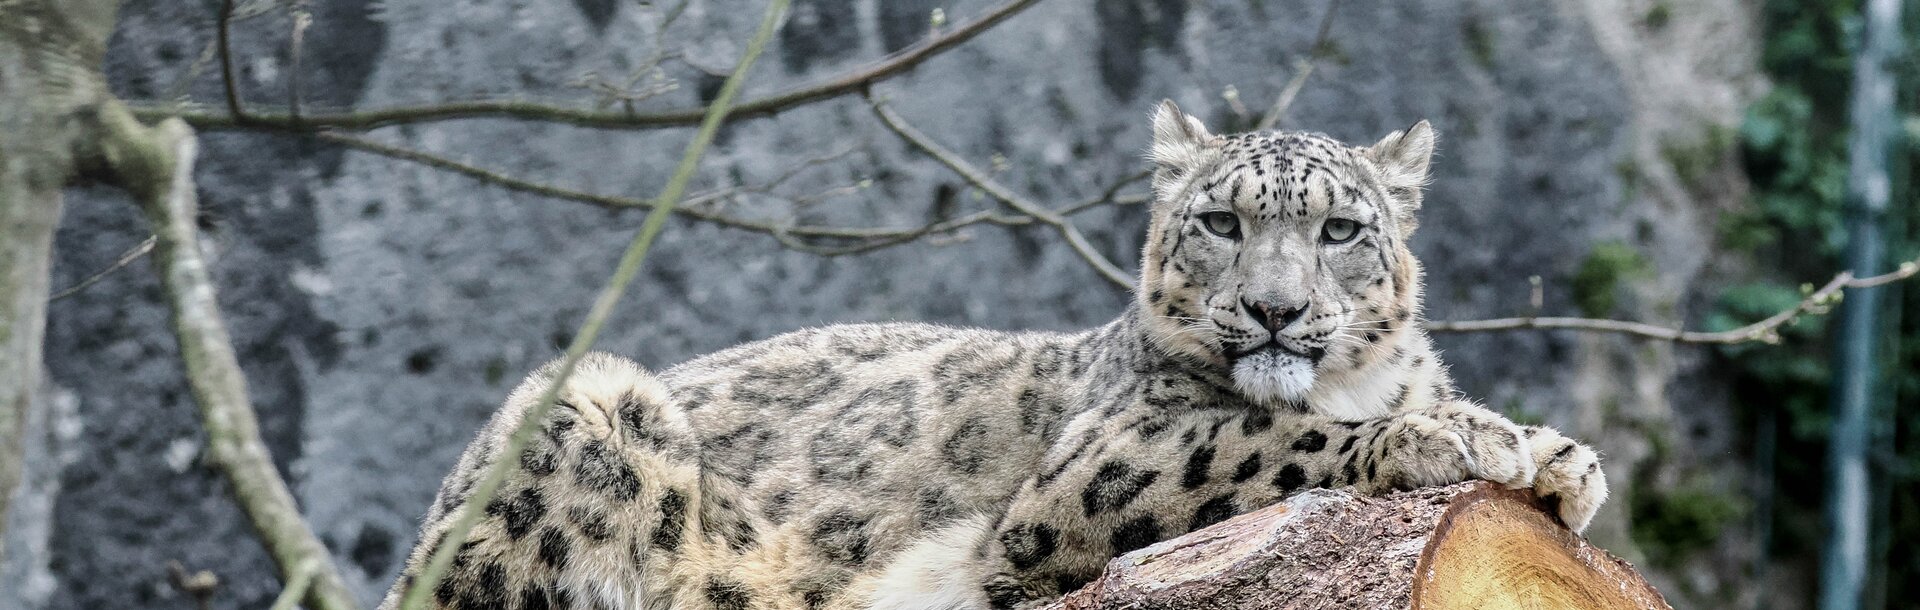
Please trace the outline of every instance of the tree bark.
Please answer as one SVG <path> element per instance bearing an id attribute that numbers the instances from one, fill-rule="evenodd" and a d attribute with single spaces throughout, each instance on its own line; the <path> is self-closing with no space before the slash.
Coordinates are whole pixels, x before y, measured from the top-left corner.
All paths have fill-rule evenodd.
<path id="1" fill-rule="evenodd" d="M 152 128 L 142 126 L 116 101 L 102 111 L 104 129 L 119 146 L 114 170 L 136 196 L 157 238 L 152 260 L 172 312 L 171 320 L 189 387 L 198 405 L 207 437 L 209 461 L 224 474 L 232 492 L 288 583 L 311 579 L 304 600 L 315 610 L 353 610 L 358 607 L 330 559 L 329 552 L 304 519 L 289 488 L 277 470 L 260 435 L 242 371 L 220 312 L 208 264 L 201 254 L 196 221 L 198 206 L 192 174 L 198 143 L 190 128 L 180 119 L 167 119 Z"/>
<path id="2" fill-rule="evenodd" d="M 61 189 L 37 186 L 26 175 L 34 171 L 15 161 L 21 157 L 4 142 L 0 142 L 0 534 L 4 534 L 11 497 L 21 481 L 23 437 L 31 405 L 41 381 L 42 349 L 50 266 L 50 244 L 62 207 Z M 19 134 L 9 117 L 0 119 L 0 134 Z M 11 113 L 11 101 L 0 91 L 0 113 Z M 0 548 L 0 559 L 4 559 L 4 548 Z"/>
<path id="3" fill-rule="evenodd" d="M 53 234 L 61 214 L 63 188 L 79 170 L 74 149 L 82 144 L 81 116 L 106 93 L 103 84 L 95 77 L 113 21 L 117 2 L 110 0 L 64 0 L 60 2 L 0 2 L 0 533 L 4 532 L 11 496 L 20 482 L 22 435 L 39 386 Z"/>
<path id="4" fill-rule="evenodd" d="M 1495 609 L 1515 608 L 1672 609 L 1626 562 L 1592 546 L 1559 523 L 1530 492 L 1475 482 L 1369 498 L 1341 491 L 1313 490 L 1285 502 L 1115 558 L 1100 578 L 1049 606 L 1049 610 L 1088 610 L 1113 608 L 1200 609 L 1336 608 Z"/>
<path id="5" fill-rule="evenodd" d="M 357 606 L 332 563 L 328 551 L 304 521 L 291 494 L 266 452 L 246 391 L 245 382 L 220 315 L 205 260 L 200 256 L 195 218 L 197 202 L 191 174 L 197 143 L 189 126 L 175 118 L 144 126 L 107 90 L 100 66 L 117 8 L 117 0 L 0 0 L 0 351 L 0 478 L 0 523 L 4 523 L 5 500 L 18 484 L 20 436 L 39 379 L 51 240 L 59 216 L 61 189 L 78 180 L 97 180 L 129 190 L 148 217 L 156 233 L 155 266 L 173 310 L 174 329 L 189 383 L 206 427 L 210 460 L 223 474 L 287 582 L 310 582 L 303 597 L 308 607 L 323 610 L 351 610 Z"/>

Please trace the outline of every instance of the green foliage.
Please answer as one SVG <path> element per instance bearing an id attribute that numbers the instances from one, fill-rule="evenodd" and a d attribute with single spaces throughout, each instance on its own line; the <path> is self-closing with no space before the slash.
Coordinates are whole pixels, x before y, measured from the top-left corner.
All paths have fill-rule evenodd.
<path id="1" fill-rule="evenodd" d="M 1740 219 L 1745 234 L 1742 245 L 1756 246 L 1780 244 L 1784 236 L 1793 236 L 1795 244 L 1814 245 L 1820 260 L 1835 261 L 1845 243 L 1842 225 L 1847 173 L 1844 133 L 1823 126 L 1814 111 L 1813 99 L 1789 84 L 1782 84 L 1750 108 L 1741 129 L 1749 175 L 1754 184 L 1754 209 Z"/>
<path id="2" fill-rule="evenodd" d="M 1632 499 L 1632 535 L 1653 565 L 1671 568 L 1690 555 L 1719 541 L 1728 527 L 1745 518 L 1749 509 L 1745 502 L 1728 492 L 1715 490 L 1705 481 L 1696 479 L 1664 492 L 1648 489 L 1636 493 Z"/>
<path id="3" fill-rule="evenodd" d="M 1781 329 L 1782 345 L 1751 343 L 1724 347 L 1721 351 L 1736 367 L 1740 380 L 1740 404 L 1749 409 L 1765 408 L 1786 414 L 1783 422 L 1793 441 L 1817 444 L 1825 438 L 1829 422 L 1827 388 L 1831 377 L 1825 350 L 1822 346 L 1829 317 L 1802 317 Z M 1796 305 L 1803 297 L 1803 291 L 1772 284 L 1759 283 L 1734 286 L 1723 293 L 1704 326 L 1711 331 L 1730 330 L 1765 318 Z M 1812 457 L 1809 466 L 1817 466 L 1818 457 Z"/>
<path id="4" fill-rule="evenodd" d="M 1571 286 L 1575 303 L 1587 317 L 1606 317 L 1616 308 L 1621 282 L 1647 277 L 1651 272 L 1651 267 L 1640 252 L 1630 245 L 1619 242 L 1604 242 L 1595 245 L 1571 280 Z"/>
<path id="5" fill-rule="evenodd" d="M 1859 33 L 1858 2 L 1839 0 L 1766 0 L 1762 6 L 1762 66 L 1775 88 L 1749 108 L 1737 139 L 1753 190 L 1749 209 L 1724 216 L 1717 230 L 1722 246 L 1749 253 L 1768 276 L 1823 281 L 1844 266 L 1848 117 L 1853 55 Z M 1733 378 L 1731 401 L 1750 425 L 1767 418 L 1778 423 L 1776 436 L 1754 441 L 1775 443 L 1772 557 L 1817 557 L 1826 489 L 1826 437 L 1830 423 L 1829 319 L 1816 317 L 1781 329 L 1781 345 L 1751 344 L 1725 347 L 1720 352 Z M 1883 542 L 1920 539 L 1920 484 L 1906 473 L 1920 472 L 1920 449 L 1913 444 L 1920 417 L 1912 408 L 1900 410 L 1877 432 L 1891 441 L 1878 448 L 1876 492 L 1889 499 L 1888 516 L 1873 525 Z M 1888 405 L 1916 404 L 1920 396 L 1920 320 L 1899 313 L 1920 307 L 1920 286 L 1908 283 L 1889 287 L 1882 391 Z M 1654 539 L 1687 534 L 1690 528 L 1728 515 L 1714 500 L 1680 493 L 1634 505 L 1636 540 L 1653 547 L 1664 543 Z M 1810 288 L 1764 282 L 1734 286 L 1720 295 L 1706 325 L 1723 331 L 1755 321 L 1795 305 Z M 1913 170 L 1910 143 L 1894 155 L 1894 211 L 1885 224 L 1894 261 L 1915 256 L 1915 240 L 1903 231 L 1920 213 L 1906 190 L 1905 177 Z M 1920 557 L 1895 548 L 1880 575 L 1888 600 L 1907 599 L 1920 592 Z M 1912 123 L 1916 74 L 1911 41 L 1906 59 L 1898 62 L 1902 116 Z M 1908 10 L 1906 39 L 1914 41 L 1916 12 Z"/>

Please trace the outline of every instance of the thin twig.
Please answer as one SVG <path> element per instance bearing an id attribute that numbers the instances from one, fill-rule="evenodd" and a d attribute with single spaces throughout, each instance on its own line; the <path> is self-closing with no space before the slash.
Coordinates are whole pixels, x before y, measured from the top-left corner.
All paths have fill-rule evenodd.
<path id="1" fill-rule="evenodd" d="M 221 55 L 218 51 L 220 47 L 220 37 L 216 35 L 216 40 L 208 41 L 180 76 L 167 86 L 157 98 L 166 101 L 183 99 L 191 85 L 197 80 L 207 66 L 215 62 Z M 276 8 L 281 0 L 253 0 L 234 7 L 230 15 L 224 20 L 228 27 L 269 13 Z M 156 120 L 161 117 L 147 117 L 148 120 Z"/>
<path id="2" fill-rule="evenodd" d="M 671 59 L 683 59 L 683 53 L 655 51 L 652 55 L 641 61 L 639 66 L 630 71 L 623 82 L 615 82 L 591 70 L 569 82 L 569 86 L 578 87 L 600 95 L 594 104 L 594 108 L 605 108 L 618 104 L 627 113 L 635 112 L 633 105 L 679 89 L 679 84 L 666 76 L 662 64 Z M 649 79 L 654 81 L 648 85 L 642 83 Z"/>
<path id="3" fill-rule="evenodd" d="M 1133 279 L 1094 248 L 1074 225 L 1064 217 L 1011 191 L 919 131 L 868 92 L 866 96 L 874 112 L 888 128 L 911 145 L 934 158 L 989 195 L 1020 212 L 1054 228 L 1065 238 L 1071 248 L 1091 265 L 1101 276 L 1120 287 L 1131 290 L 1133 286 Z"/>
<path id="4" fill-rule="evenodd" d="M 290 62 L 289 60 L 288 112 L 289 120 L 297 124 L 302 121 L 301 112 L 301 102 L 303 95 L 303 68 L 302 63 L 305 33 L 312 23 L 312 14 L 307 10 L 305 0 L 294 0 L 290 7 L 292 21 L 289 44 Z"/>
<path id="5" fill-rule="evenodd" d="M 151 120 L 176 115 L 200 130 L 255 129 L 306 131 L 328 128 L 358 131 L 393 125 L 473 118 L 501 118 L 553 122 L 592 127 L 631 129 L 647 129 L 693 125 L 702 121 L 707 109 L 694 108 L 647 113 L 596 110 L 518 100 L 480 100 L 308 115 L 297 122 L 285 112 L 254 112 L 237 121 L 231 107 L 225 115 L 198 105 L 183 105 L 160 101 L 134 105 L 137 116 Z M 936 34 L 876 63 L 824 81 L 742 103 L 728 114 L 730 120 L 764 117 L 795 107 L 859 91 L 870 85 L 905 72 L 942 53 L 981 34 L 1040 0 L 1008 0 L 964 25 Z"/>
<path id="6" fill-rule="evenodd" d="M 1152 170 L 1142 170 L 1125 176 L 1109 185 L 1100 196 L 1075 204 L 1060 208 L 1057 212 L 1062 215 L 1071 215 L 1092 207 L 1109 203 L 1122 204 L 1140 204 L 1148 202 L 1149 198 L 1145 194 L 1121 196 L 1119 191 L 1132 184 L 1146 180 L 1152 176 Z"/>
<path id="7" fill-rule="evenodd" d="M 984 223 L 1005 226 L 1024 226 L 1039 222 L 1036 218 L 1024 214 L 1002 215 L 993 210 L 983 210 L 956 218 L 932 222 L 917 228 L 900 230 L 889 236 L 876 236 L 866 243 L 836 248 L 824 248 L 798 242 L 780 234 L 775 235 L 786 247 L 826 257 L 863 253 L 912 241 L 926 236 L 946 234 L 965 227 Z M 1069 216 L 1103 205 L 1136 205 L 1146 203 L 1150 197 L 1144 194 L 1118 195 L 1117 191 L 1126 185 L 1144 179 L 1148 174 L 1137 174 L 1126 177 L 1112 185 L 1103 195 L 1059 208 L 1053 213 L 1060 216 Z"/>
<path id="8" fill-rule="evenodd" d="M 1838 298 L 1843 289 L 1873 287 L 1904 280 L 1920 274 L 1920 259 L 1902 263 L 1895 271 L 1865 278 L 1854 278 L 1851 272 L 1842 272 L 1819 289 L 1811 292 L 1795 305 L 1763 320 L 1731 330 L 1716 332 L 1690 331 L 1637 322 L 1602 319 L 1555 317 L 1530 317 L 1450 322 L 1428 322 L 1424 327 L 1431 332 L 1477 332 L 1522 329 L 1563 329 L 1623 334 L 1645 338 L 1692 344 L 1735 344 L 1758 341 L 1773 344 L 1779 342 L 1778 328 L 1804 315 L 1823 315 Z"/>
<path id="9" fill-rule="evenodd" d="M 622 256 L 614 274 L 595 301 L 552 381 L 530 408 L 496 456 L 518 456 L 532 433 L 545 422 L 545 417 L 579 360 L 584 356 L 646 258 L 648 252 L 686 188 L 701 158 L 745 81 L 749 68 L 762 52 L 780 22 L 788 0 L 771 0 L 761 23 L 731 76 L 726 80 L 677 167 L 639 231 Z M 481 514 L 481 507 L 489 503 L 508 473 L 518 465 L 517 460 L 503 458 L 495 460 L 476 483 L 467 502 L 461 506 L 418 578 L 407 589 L 399 606 L 404 610 L 416 610 L 422 606 L 450 567 L 457 552 Z"/>
<path id="10" fill-rule="evenodd" d="M 429 153 L 404 148 L 342 133 L 323 132 L 312 135 L 317 139 L 392 158 L 409 161 L 471 177 L 482 182 L 513 190 L 552 198 L 586 203 L 609 209 L 653 209 L 658 206 L 655 200 L 590 193 L 520 178 Z M 745 192 L 771 188 L 783 179 L 764 186 L 721 189 L 693 195 L 684 204 L 675 207 L 674 212 L 689 218 L 728 227 L 769 234 L 783 232 L 814 237 L 860 239 L 875 237 L 867 230 L 802 227 L 784 227 L 773 223 L 759 222 L 708 211 L 694 206 L 711 203 Z"/>
<path id="11" fill-rule="evenodd" d="M 211 606 L 211 599 L 218 589 L 220 580 L 212 571 L 204 570 L 189 572 L 185 565 L 177 560 L 169 560 L 166 565 L 169 583 L 177 590 L 192 596 L 200 610 L 208 610 Z"/>
<path id="12" fill-rule="evenodd" d="M 1256 126 L 1256 130 L 1267 130 L 1275 128 L 1281 117 L 1292 104 L 1313 72 L 1329 40 L 1332 23 L 1341 0 L 1330 0 L 1322 17 L 1316 37 L 1304 58 L 1295 61 L 1295 74 L 1285 85 L 1271 108 L 1265 113 Z"/>
<path id="13" fill-rule="evenodd" d="M 72 286 L 54 293 L 48 298 L 49 302 L 56 301 L 74 295 L 151 252 L 157 242 L 157 237 L 150 236 L 138 244 L 124 252 L 110 265 L 98 271 Z"/>
<path id="14" fill-rule="evenodd" d="M 217 60 L 218 56 L 217 50 L 218 46 L 217 41 L 207 41 L 193 61 L 155 97 L 160 100 L 184 100 L 190 88 L 199 78 L 209 66 Z"/>
<path id="15" fill-rule="evenodd" d="M 196 570 L 196 572 L 186 572 L 186 564 L 180 564 L 179 560 L 167 560 L 167 581 L 175 590 L 194 596 L 194 606 L 203 610 L 213 607 L 213 593 L 218 593 L 221 588 L 221 577 L 205 570 Z"/>
<path id="16" fill-rule="evenodd" d="M 1003 215 L 991 209 L 911 227 L 841 227 L 785 224 L 749 220 L 701 207 L 746 193 L 767 192 L 793 176 L 799 170 L 823 159 L 810 159 L 767 184 L 719 189 L 691 195 L 674 213 L 699 221 L 772 236 L 786 247 L 811 254 L 830 257 L 864 253 L 910 242 L 922 237 L 948 233 L 973 225 L 1026 226 L 1035 221 L 1026 215 Z M 495 186 L 550 198 L 585 203 L 609 209 L 654 208 L 653 200 L 590 193 L 512 176 L 441 156 L 340 133 L 320 132 L 312 137 L 354 149 L 457 173 Z M 1120 190 L 1147 177 L 1145 173 L 1130 175 L 1110 185 L 1102 195 L 1061 208 L 1057 214 L 1070 215 L 1103 205 L 1136 205 L 1147 201 L 1143 194 L 1120 195 Z M 857 243 L 829 246 L 815 244 L 805 240 L 822 240 Z"/>
<path id="17" fill-rule="evenodd" d="M 223 0 L 217 16 L 217 43 L 225 102 L 229 113 L 235 123 L 241 125 L 250 124 L 253 120 L 244 110 L 238 94 L 230 46 L 230 35 L 231 23 L 234 11 L 234 0 Z"/>
<path id="18" fill-rule="evenodd" d="M 666 11 L 660 21 L 659 31 L 664 31 L 669 27 L 681 16 L 691 3 L 691 0 L 682 0 Z M 715 75 L 720 76 L 729 76 L 723 72 Z"/>

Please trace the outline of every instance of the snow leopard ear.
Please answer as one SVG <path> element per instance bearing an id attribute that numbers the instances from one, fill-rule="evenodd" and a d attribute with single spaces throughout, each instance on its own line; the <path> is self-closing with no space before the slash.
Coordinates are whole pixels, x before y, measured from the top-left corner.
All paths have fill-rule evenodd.
<path id="1" fill-rule="evenodd" d="M 1378 168 L 1382 185 L 1390 198 L 1403 235 L 1411 234 L 1417 222 L 1413 213 L 1422 206 L 1422 189 L 1428 181 L 1430 161 L 1437 138 L 1435 131 L 1427 120 L 1422 120 L 1407 129 L 1390 133 L 1366 150 L 1366 157 Z"/>
<path id="2" fill-rule="evenodd" d="M 1172 194 L 1164 191 L 1172 186 L 1178 179 L 1195 170 L 1203 161 L 1206 148 L 1213 136 L 1199 119 L 1186 114 L 1171 100 L 1167 99 L 1159 104 L 1153 116 L 1153 143 L 1147 156 L 1155 164 L 1154 189 L 1158 195 L 1164 196 Z"/>

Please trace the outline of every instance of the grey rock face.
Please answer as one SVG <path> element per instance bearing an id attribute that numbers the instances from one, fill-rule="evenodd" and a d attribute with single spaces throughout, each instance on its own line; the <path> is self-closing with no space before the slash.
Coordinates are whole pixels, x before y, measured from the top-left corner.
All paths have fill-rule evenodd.
<path id="1" fill-rule="evenodd" d="M 458 176 L 284 134 L 206 133 L 198 175 L 216 278 L 270 448 L 350 582 L 370 605 L 397 571 L 420 515 L 461 448 L 520 375 L 560 353 L 642 216 L 510 192 Z M 1426 117 L 1441 131 L 1441 152 L 1415 247 L 1427 263 L 1429 317 L 1451 319 L 1525 313 L 1528 275 L 1544 276 L 1546 313 L 1576 314 L 1565 286 L 1594 243 L 1621 240 L 1649 255 L 1659 279 L 1631 286 L 1625 315 L 1682 321 L 1697 311 L 1717 195 L 1639 191 L 1621 168 L 1659 162 L 1648 141 L 1737 116 L 1742 64 L 1691 80 L 1722 95 L 1717 105 L 1645 92 L 1685 86 L 1647 76 L 1649 36 L 1617 15 L 1573 4 L 1461 2 L 1343 3 L 1325 59 L 1283 123 L 1362 143 Z M 191 607 L 164 579 L 169 559 L 221 576 L 215 608 L 264 608 L 279 587 L 273 568 L 216 474 L 198 461 L 201 437 L 151 270 L 142 262 L 51 308 L 47 370 L 68 406 L 42 418 L 46 443 L 23 491 L 44 527 L 10 527 L 0 608 Z M 1231 87 L 1256 114 L 1271 102 L 1316 34 L 1322 3 L 1053 0 L 875 90 L 923 130 L 983 167 L 1003 156 L 1002 182 L 1054 206 L 1087 198 L 1142 167 L 1149 108 L 1167 96 L 1223 131 L 1250 125 L 1221 94 Z M 864 255 L 824 258 L 785 249 L 769 237 L 676 218 L 598 346 L 655 366 L 799 327 L 849 321 L 915 320 L 1010 329 L 1076 329 L 1109 320 L 1127 301 L 1045 229 L 982 227 Z M 617 83 L 663 48 L 707 68 L 731 66 L 758 17 L 760 4 L 696 0 L 656 39 L 668 6 L 611 0 L 447 2 L 346 0 L 316 3 L 301 72 L 308 107 L 363 107 L 508 96 L 586 103 L 594 94 L 572 84 L 591 71 Z M 1725 417 L 1700 352 L 1680 350 L 1562 334 L 1514 333 L 1441 338 L 1456 377 L 1491 406 L 1557 424 L 1609 451 L 1619 497 L 1596 526 L 1600 546 L 1629 549 L 1624 508 L 1649 442 L 1619 422 L 1678 427 Z M 729 125 L 702 165 L 698 189 L 767 182 L 804 159 L 845 152 L 782 188 L 801 195 L 870 182 L 846 195 L 808 204 L 749 197 L 724 211 L 766 221 L 857 226 L 910 226 L 995 205 L 931 159 L 908 150 L 853 97 Z M 371 137 L 578 189 L 640 198 L 655 194 L 691 131 L 600 131 L 509 120 L 471 120 L 382 129 Z M 749 98 L 842 72 L 919 40 L 940 8 L 950 27 L 985 10 L 983 1 L 799 0 L 747 90 Z M 122 97 L 219 99 L 218 66 L 196 62 L 213 37 L 213 9 L 202 2 L 126 5 L 106 69 Z M 116 192 L 75 189 L 58 237 L 55 288 L 78 282 L 147 235 L 136 211 Z M 257 104 L 284 101 L 288 84 L 287 17 L 273 13 L 235 25 L 243 96 Z M 1075 217 L 1099 249 L 1132 270 L 1146 219 L 1138 207 L 1109 207 Z M 682 86 L 639 107 L 688 107 L 713 96 L 720 79 L 671 60 L 665 71 Z M 1724 468 L 1704 449 L 1673 467 Z M 1700 36 L 1711 43 L 1745 36 L 1739 22 Z M 1716 428 L 1696 442 L 1725 448 L 1733 431 Z M 1665 408 L 1676 397 L 1705 398 L 1682 415 Z M 1647 123 L 1680 108 L 1699 121 Z M 1729 576 L 1707 573 L 1708 589 L 1730 586 Z M 1664 47 L 1666 57 L 1704 53 Z"/>

